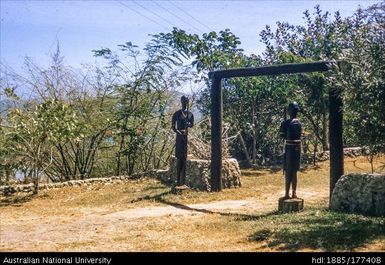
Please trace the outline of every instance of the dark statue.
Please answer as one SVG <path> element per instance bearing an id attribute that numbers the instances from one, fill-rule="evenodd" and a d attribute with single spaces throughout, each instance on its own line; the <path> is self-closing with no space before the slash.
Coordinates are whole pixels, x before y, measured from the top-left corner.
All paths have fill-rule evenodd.
<path id="1" fill-rule="evenodd" d="M 176 134 L 176 138 L 175 155 L 177 159 L 177 186 L 185 185 L 186 172 L 187 150 L 188 132 L 188 128 L 193 127 L 194 123 L 194 118 L 193 114 L 189 110 L 189 99 L 185 96 L 181 96 L 181 102 L 182 108 L 174 113 L 172 117 L 172 129 Z"/>
<path id="2" fill-rule="evenodd" d="M 297 172 L 300 168 L 301 142 L 302 127 L 301 124 L 297 118 L 298 106 L 297 102 L 293 102 L 289 104 L 288 111 L 291 118 L 282 122 L 280 126 L 280 136 L 284 138 L 285 140 L 283 165 L 285 174 L 285 194 L 284 198 L 290 198 L 289 194 L 290 186 L 292 187 L 292 198 L 297 198 L 296 192 L 297 184 Z"/>

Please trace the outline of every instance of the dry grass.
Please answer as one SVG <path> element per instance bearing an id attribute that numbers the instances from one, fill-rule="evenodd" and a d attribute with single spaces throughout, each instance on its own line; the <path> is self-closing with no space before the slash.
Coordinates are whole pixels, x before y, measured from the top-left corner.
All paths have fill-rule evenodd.
<path id="1" fill-rule="evenodd" d="M 259 170 L 243 170 L 242 188 L 224 190 L 218 193 L 202 192 L 191 190 L 178 195 L 170 193 L 170 188 L 153 179 L 148 178 L 111 185 L 95 184 L 91 186 L 55 189 L 43 192 L 36 197 L 22 197 L 2 198 L 1 206 L 0 251 L 326 251 L 385 251 L 385 219 L 351 214 L 335 213 L 327 210 L 329 185 L 329 166 L 326 162 L 314 167 L 310 167 L 299 173 L 298 188 L 298 195 L 305 199 L 305 210 L 294 214 L 278 214 L 276 210 L 278 198 L 283 195 L 284 178 L 281 171 Z M 369 172 L 371 166 L 364 157 L 352 159 L 346 159 L 345 172 Z M 379 157 L 374 164 L 376 170 L 385 162 L 385 157 Z"/>

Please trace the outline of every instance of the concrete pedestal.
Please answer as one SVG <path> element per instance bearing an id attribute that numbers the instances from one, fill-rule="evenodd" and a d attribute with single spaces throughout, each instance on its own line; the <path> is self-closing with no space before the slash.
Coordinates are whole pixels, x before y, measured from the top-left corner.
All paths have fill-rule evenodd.
<path id="1" fill-rule="evenodd" d="M 283 212 L 281 213 L 295 212 L 299 211 L 303 209 L 304 201 L 303 199 L 299 198 L 293 198 L 285 199 L 284 197 L 280 197 L 278 201 L 278 211 Z"/>

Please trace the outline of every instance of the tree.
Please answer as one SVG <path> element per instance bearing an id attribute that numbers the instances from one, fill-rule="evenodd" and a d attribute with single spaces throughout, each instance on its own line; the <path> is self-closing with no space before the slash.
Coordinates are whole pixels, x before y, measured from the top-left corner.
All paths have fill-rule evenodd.
<path id="1" fill-rule="evenodd" d="M 136 46 L 129 42 L 119 46 L 121 55 L 108 49 L 94 50 L 95 56 L 100 56 L 109 61 L 107 68 L 111 78 L 116 81 L 112 86 L 112 96 L 116 101 L 116 107 L 113 112 L 115 122 L 112 131 L 112 141 L 119 144 L 116 154 L 116 175 L 124 171 L 129 175 L 137 171 L 144 171 L 166 164 L 172 148 L 168 147 L 169 130 L 167 114 L 175 88 L 180 86 L 188 77 L 179 57 L 169 46 L 159 41 L 158 36 L 154 36 L 153 40 L 148 43 L 142 51 Z"/>
<path id="2" fill-rule="evenodd" d="M 26 91 L 32 95 L 30 99 L 22 97 L 15 101 L 15 105 L 6 111 L 9 115 L 5 122 L 22 125 L 23 129 L 33 127 L 32 121 L 41 122 L 41 127 L 33 128 L 25 135 L 26 143 L 32 139 L 42 139 L 33 145 L 35 151 L 47 146 L 49 151 L 41 151 L 40 164 L 44 161 L 50 161 L 50 166 L 37 169 L 52 181 L 60 181 L 87 177 L 91 175 L 99 148 L 104 138 L 104 134 L 110 125 L 108 117 L 108 107 L 111 101 L 107 100 L 108 94 L 108 86 L 103 82 L 101 73 L 90 68 L 86 69 L 86 73 L 65 66 L 58 46 L 56 51 L 52 56 L 52 64 L 47 68 L 40 67 L 29 58 L 25 60 L 26 73 L 16 73 L 12 71 L 5 72 L 3 76 L 6 87 Z M 64 133 L 65 126 L 71 126 L 71 122 L 75 122 L 74 135 L 60 136 L 60 133 Z M 46 136 L 39 138 L 35 135 L 46 135 L 45 131 L 53 132 L 55 138 L 62 137 L 60 141 Z M 57 124 L 57 120 L 65 123 L 52 128 L 45 128 L 51 124 Z M 24 171 L 27 179 L 30 165 L 24 164 Z M 19 143 L 9 141 L 11 148 Z M 67 114 L 73 117 L 72 121 L 65 118 Z M 15 131 L 14 137 L 18 132 L 22 135 L 23 131 Z"/>
<path id="3" fill-rule="evenodd" d="M 269 25 L 262 31 L 260 35 L 266 46 L 265 57 L 266 61 L 272 63 L 280 63 L 314 61 L 338 59 L 341 53 L 349 44 L 346 40 L 350 31 L 348 22 L 342 20 L 339 12 L 334 13 L 334 20 L 331 20 L 329 12 L 322 12 L 319 5 L 315 6 L 313 17 L 307 9 L 304 13 L 305 26 L 296 26 L 283 22 L 277 22 L 277 28 L 274 33 Z M 326 78 L 330 73 L 317 73 L 293 77 L 293 81 L 298 83 L 298 88 L 295 92 L 301 95 L 296 98 L 300 101 L 301 111 L 307 122 L 307 127 L 311 126 L 316 138 L 313 144 L 316 151 L 319 140 L 322 144 L 323 150 L 328 150 L 328 125 L 327 120 L 328 100 L 328 92 L 332 87 L 333 84 L 328 83 Z"/>
<path id="4" fill-rule="evenodd" d="M 9 114 L 10 127 L 6 135 L 13 143 L 9 148 L 11 152 L 15 153 L 17 157 L 22 164 L 25 170 L 32 179 L 35 187 L 35 193 L 37 193 L 40 176 L 51 166 L 53 158 L 53 147 L 54 143 L 62 142 L 77 136 L 78 130 L 78 125 L 75 113 L 71 111 L 68 105 L 55 99 L 51 99 L 35 106 L 34 110 L 13 109 Z"/>
<path id="5" fill-rule="evenodd" d="M 348 117 L 345 122 L 349 137 L 348 141 L 365 146 L 369 149 L 369 160 L 372 165 L 372 172 L 374 171 L 373 166 L 373 158 L 378 154 L 385 151 L 385 83 L 385 8 L 385 4 L 381 3 L 372 6 L 366 10 L 358 10 L 353 18 L 348 21 L 350 28 L 354 29 L 350 39 L 351 46 L 343 51 L 341 58 L 346 62 L 339 67 L 335 65 L 336 74 L 330 77 L 330 81 L 343 91 L 346 112 Z"/>

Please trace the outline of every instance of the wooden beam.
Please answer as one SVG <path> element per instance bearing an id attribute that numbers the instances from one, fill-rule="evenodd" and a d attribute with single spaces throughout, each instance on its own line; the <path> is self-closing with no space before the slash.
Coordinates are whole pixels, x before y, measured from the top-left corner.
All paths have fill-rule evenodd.
<path id="1" fill-rule="evenodd" d="M 209 78 L 220 78 L 243 77 L 269 75 L 289 74 L 298 73 L 314 72 L 319 71 L 326 71 L 330 70 L 329 65 L 333 62 L 329 61 L 320 61 L 320 62 L 288 64 L 275 65 L 258 67 L 254 68 L 242 68 L 222 70 L 215 71 L 209 72 Z"/>

